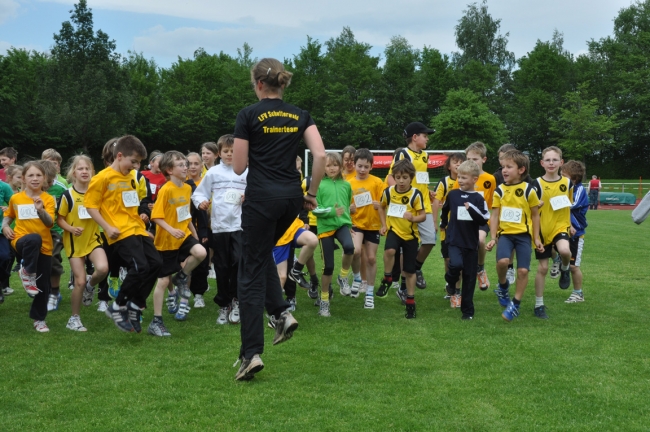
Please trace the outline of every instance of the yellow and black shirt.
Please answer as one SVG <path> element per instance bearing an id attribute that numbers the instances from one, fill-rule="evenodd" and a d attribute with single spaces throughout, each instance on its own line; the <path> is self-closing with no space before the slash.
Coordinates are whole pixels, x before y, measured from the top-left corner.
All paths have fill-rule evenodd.
<path id="1" fill-rule="evenodd" d="M 66 253 L 69 258 L 76 257 L 85 257 L 91 253 L 96 247 L 101 247 L 102 243 L 100 235 L 99 225 L 91 218 L 84 206 L 84 193 L 78 192 L 72 187 L 63 193 L 59 205 L 58 212 L 59 216 L 63 216 L 68 224 L 74 227 L 80 227 L 84 229 L 80 236 L 76 236 L 69 232 L 63 232 L 63 243 Z"/>
<path id="2" fill-rule="evenodd" d="M 391 216 L 391 205 L 396 210 L 400 209 L 409 212 L 415 217 L 420 210 L 424 210 L 424 201 L 423 196 L 420 190 L 411 186 L 406 192 L 398 192 L 395 185 L 385 189 L 382 195 L 381 202 L 382 206 L 386 209 L 386 221 L 388 230 L 393 232 L 404 240 L 410 240 L 414 239 L 419 240 L 418 224 L 397 216 Z"/>
<path id="3" fill-rule="evenodd" d="M 167 181 L 163 186 L 158 193 L 157 199 L 152 210 L 151 219 L 164 219 L 172 228 L 182 230 L 185 234 L 183 238 L 179 239 L 174 237 L 167 230 L 157 227 L 154 241 L 154 245 L 158 251 L 163 251 L 178 250 L 186 239 L 191 233 L 189 226 L 191 219 L 191 186 L 184 182 L 180 187 L 176 185 L 171 181 Z"/>
<path id="4" fill-rule="evenodd" d="M 411 185 L 420 191 L 424 201 L 424 205 L 425 213 L 432 213 L 431 203 L 429 194 L 428 159 L 428 154 L 424 151 L 416 152 L 407 147 L 406 147 L 396 153 L 389 169 L 389 175 L 391 175 L 394 164 L 402 159 L 406 159 L 412 162 L 416 171 L 416 175 L 412 180 Z"/>
<path id="5" fill-rule="evenodd" d="M 536 190 L 532 185 L 523 181 L 517 184 L 509 185 L 503 183 L 496 188 L 493 201 L 492 208 L 499 209 L 499 220 L 498 235 L 507 234 L 513 235 L 526 233 L 530 235 L 533 240 L 531 208 L 535 207 L 539 205 L 539 200 Z"/>
<path id="6" fill-rule="evenodd" d="M 571 225 L 571 206 L 573 203 L 573 183 L 567 178 L 562 176 L 557 181 L 548 181 L 541 177 L 537 178 L 533 184 L 535 187 L 539 199 L 543 204 L 539 211 L 540 217 L 540 222 L 541 240 L 544 245 L 548 245 L 552 242 L 556 235 L 563 233 L 569 234 Z"/>

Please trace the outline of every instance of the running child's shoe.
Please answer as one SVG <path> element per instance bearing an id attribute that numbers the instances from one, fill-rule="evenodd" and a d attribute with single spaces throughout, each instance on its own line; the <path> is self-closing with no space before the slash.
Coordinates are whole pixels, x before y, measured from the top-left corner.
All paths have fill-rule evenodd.
<path id="1" fill-rule="evenodd" d="M 570 269 L 564 270 L 560 269 L 560 274 L 559 287 L 562 289 L 567 289 L 569 288 L 571 284 L 571 280 Z"/>
<path id="2" fill-rule="evenodd" d="M 189 289 L 189 276 L 187 275 L 181 270 L 176 273 L 171 279 L 172 284 L 176 287 L 177 291 L 179 291 L 181 297 L 189 299 L 191 296 L 191 292 Z"/>
<path id="3" fill-rule="evenodd" d="M 289 279 L 296 283 L 299 286 L 304 289 L 309 289 L 311 286 L 310 282 L 306 280 L 304 273 L 303 273 L 294 268 L 296 267 L 292 267 L 288 273 L 288 275 Z"/>
<path id="4" fill-rule="evenodd" d="M 37 332 L 44 333 L 49 332 L 49 329 L 45 321 L 40 320 L 36 320 L 33 324 L 34 328 Z"/>
<path id="5" fill-rule="evenodd" d="M 485 268 L 477 273 L 477 277 L 479 284 L 479 286 L 480 290 L 484 291 L 488 289 L 490 286 L 490 284 Z"/>
<path id="6" fill-rule="evenodd" d="M 24 267 L 21 266 L 19 273 L 23 287 L 27 293 L 29 297 L 33 298 L 41 291 L 36 285 L 36 274 L 27 274 Z"/>
<path id="7" fill-rule="evenodd" d="M 106 312 L 106 311 L 108 307 L 108 302 L 101 300 L 103 301 L 99 301 L 97 311 L 100 312 Z"/>
<path id="8" fill-rule="evenodd" d="M 398 289 L 396 292 L 397 297 L 398 297 L 403 305 L 407 304 L 406 303 L 407 293 L 405 290 Z"/>
<path id="9" fill-rule="evenodd" d="M 366 294 L 365 299 L 364 305 L 364 309 L 374 309 L 374 297 L 375 296 Z"/>
<path id="10" fill-rule="evenodd" d="M 390 286 L 391 288 L 390 282 L 389 282 L 384 279 L 383 278 L 377 291 L 375 295 L 380 298 L 384 298 L 387 296 Z M 399 285 L 398 283 L 398 287 L 399 289 Z"/>
<path id="11" fill-rule="evenodd" d="M 557 279 L 560 275 L 561 256 L 558 254 L 554 260 L 553 260 L 550 271 L 550 277 L 553 279 Z"/>
<path id="12" fill-rule="evenodd" d="M 396 281 L 394 282 L 392 282 L 391 286 L 390 284 L 390 288 L 395 289 L 399 289 L 400 287 L 400 283 Z"/>
<path id="13" fill-rule="evenodd" d="M 310 286 L 308 292 L 308 296 L 312 299 L 317 299 L 318 297 L 318 288 L 319 286 L 318 281 L 312 281 L 310 284 Z"/>
<path id="14" fill-rule="evenodd" d="M 359 293 L 361 294 L 365 294 L 367 291 L 367 281 L 362 281 L 362 282 L 359 289 Z"/>
<path id="15" fill-rule="evenodd" d="M 14 290 L 10 287 L 6 287 L 2 289 L 4 296 L 8 296 L 14 293 Z"/>
<path id="16" fill-rule="evenodd" d="M 514 268 L 508 268 L 506 276 L 507 281 L 511 284 L 511 285 L 515 283 L 516 278 L 516 274 Z"/>
<path id="17" fill-rule="evenodd" d="M 287 301 L 290 305 L 288 309 L 286 309 L 290 311 L 293 312 L 296 310 L 297 305 L 297 301 L 295 297 L 290 297 L 292 298 L 287 298 Z"/>
<path id="18" fill-rule="evenodd" d="M 260 372 L 264 367 L 264 365 L 259 355 L 255 354 L 251 359 L 243 359 L 239 369 L 235 376 L 235 380 L 242 381 L 247 381 L 253 379 L 256 373 Z"/>
<path id="19" fill-rule="evenodd" d="M 127 309 L 128 319 L 133 329 L 137 333 L 141 333 L 142 330 L 141 325 L 141 321 L 142 311 L 138 306 L 133 303 L 129 301 L 126 308 Z"/>
<path id="20" fill-rule="evenodd" d="M 500 287 L 492 291 L 497 295 L 500 306 L 505 307 L 506 307 L 510 304 L 509 291 L 507 288 L 503 289 Z"/>
<path id="21" fill-rule="evenodd" d="M 150 324 L 148 327 L 148 333 L 155 336 L 162 337 L 166 337 L 171 336 L 171 334 L 165 326 L 163 322 L 158 320 L 154 319 Z"/>
<path id="22" fill-rule="evenodd" d="M 190 307 L 188 303 L 181 302 L 179 306 L 178 310 L 175 315 L 174 318 L 179 321 L 184 321 L 186 320 L 191 308 Z"/>
<path id="23" fill-rule="evenodd" d="M 339 284 L 340 288 L 340 294 L 344 296 L 349 296 L 351 292 L 348 279 L 344 278 L 339 275 L 337 278 L 337 283 Z"/>
<path id="24" fill-rule="evenodd" d="M 534 313 L 537 318 L 544 319 L 549 319 L 548 315 L 546 313 L 546 309 L 544 305 L 537 307 L 534 308 Z"/>
<path id="25" fill-rule="evenodd" d="M 230 309 L 229 306 L 224 306 L 219 309 L 218 316 L 216 323 L 219 325 L 223 325 L 228 324 L 228 317 Z"/>
<path id="26" fill-rule="evenodd" d="M 519 305 L 514 304 L 514 302 L 510 301 L 510 302 L 504 311 L 503 310 L 502 317 L 503 319 L 509 322 L 513 320 L 514 318 L 519 316 Z"/>
<path id="27" fill-rule="evenodd" d="M 228 315 L 228 322 L 232 324 L 239 324 L 240 322 L 240 311 L 239 304 L 238 300 L 234 298 L 232 301 L 229 314 Z"/>
<path id="28" fill-rule="evenodd" d="M 330 302 L 328 301 L 322 301 L 322 299 L 319 303 L 319 310 L 318 314 L 321 316 L 325 317 L 329 317 L 331 316 L 330 309 Z"/>
<path id="29" fill-rule="evenodd" d="M 362 284 L 362 280 L 358 280 L 354 279 L 350 291 L 350 296 L 353 298 L 357 298 L 359 295 L 360 289 Z"/>
<path id="30" fill-rule="evenodd" d="M 109 277 L 108 284 L 108 292 L 109 296 L 113 299 L 116 299 L 119 293 L 121 286 L 120 281 L 119 283 L 119 278 L 115 277 Z"/>
<path id="31" fill-rule="evenodd" d="M 416 273 L 416 287 L 420 289 L 425 289 L 427 286 L 426 280 L 424 279 L 423 274 L 421 270 L 416 270 L 415 275 Z"/>
<path id="32" fill-rule="evenodd" d="M 564 302 L 569 304 L 571 303 L 575 303 L 584 302 L 584 295 L 581 293 L 572 292 L 572 293 L 566 301 Z"/>
<path id="33" fill-rule="evenodd" d="M 84 289 L 82 297 L 82 302 L 84 306 L 89 306 L 92 304 L 94 296 L 94 287 L 90 286 L 89 283 L 92 276 L 88 275 L 90 276 L 87 276 L 87 283 Z"/>
<path id="34" fill-rule="evenodd" d="M 416 318 L 416 307 L 415 303 L 411 304 L 407 304 L 406 306 L 406 310 L 405 317 L 407 319 L 412 319 Z"/>
<path id="35" fill-rule="evenodd" d="M 78 315 L 74 315 L 70 317 L 66 327 L 67 328 L 74 331 L 82 332 L 86 332 L 87 330 L 83 325 L 81 322 L 80 318 Z"/>
<path id="36" fill-rule="evenodd" d="M 205 301 L 203 297 L 203 295 L 197 294 L 195 294 L 194 297 L 194 308 L 205 308 Z"/>
<path id="37" fill-rule="evenodd" d="M 179 292 L 175 290 L 173 294 L 168 294 L 168 296 L 166 302 L 169 314 L 174 314 L 178 311 L 179 305 Z"/>
<path id="38" fill-rule="evenodd" d="M 273 346 L 288 340 L 293 336 L 293 332 L 298 328 L 298 322 L 288 310 L 285 310 L 276 321 L 276 331 L 275 336 L 273 340 Z"/>
<path id="39" fill-rule="evenodd" d="M 452 308 L 460 308 L 461 306 L 462 296 L 459 294 L 454 294 L 450 299 L 450 304 Z"/>
<path id="40" fill-rule="evenodd" d="M 121 307 L 114 302 L 106 308 L 105 314 L 112 319 L 115 324 L 121 331 L 128 332 L 133 332 L 134 330 L 132 324 L 130 323 L 126 305 Z"/>

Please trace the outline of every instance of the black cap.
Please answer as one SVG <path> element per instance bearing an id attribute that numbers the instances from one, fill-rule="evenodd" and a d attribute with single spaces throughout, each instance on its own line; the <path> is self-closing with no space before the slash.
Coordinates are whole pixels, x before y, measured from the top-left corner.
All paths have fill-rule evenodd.
<path id="1" fill-rule="evenodd" d="M 405 138 L 409 138 L 416 134 L 424 133 L 431 134 L 435 133 L 435 130 L 429 128 L 422 123 L 418 122 L 412 122 L 405 127 L 404 134 Z"/>

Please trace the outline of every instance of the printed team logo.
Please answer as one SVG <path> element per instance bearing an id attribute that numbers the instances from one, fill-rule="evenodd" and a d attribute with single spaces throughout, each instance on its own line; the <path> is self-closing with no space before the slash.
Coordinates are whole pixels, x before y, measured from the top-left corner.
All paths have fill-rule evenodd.
<path id="1" fill-rule="evenodd" d="M 401 199 L 402 204 L 407 204 L 409 200 L 409 198 L 405 196 L 404 195 Z"/>
<path id="2" fill-rule="evenodd" d="M 491 186 L 491 182 L 489 181 L 485 181 L 483 184 L 484 189 L 489 190 Z"/>
<path id="3" fill-rule="evenodd" d="M 515 194 L 517 197 L 521 197 L 525 194 L 524 193 L 523 189 L 519 188 L 517 190 L 516 188 Z"/>
<path id="4" fill-rule="evenodd" d="M 561 192 L 566 192 L 567 190 L 567 189 L 566 185 L 562 184 L 561 186 L 560 184 L 560 188 Z"/>

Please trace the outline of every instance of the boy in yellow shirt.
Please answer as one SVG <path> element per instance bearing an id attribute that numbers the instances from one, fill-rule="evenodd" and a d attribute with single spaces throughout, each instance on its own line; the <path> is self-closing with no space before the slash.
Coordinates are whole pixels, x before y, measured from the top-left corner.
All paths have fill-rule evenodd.
<path id="1" fill-rule="evenodd" d="M 145 228 L 144 222 L 140 217 L 138 210 L 140 202 L 137 184 L 132 172 L 147 155 L 146 149 L 139 139 L 131 135 L 127 135 L 118 139 L 113 145 L 114 162 L 92 178 L 84 198 L 84 205 L 90 215 L 103 229 L 113 254 L 120 257 L 126 265 L 127 272 L 116 300 L 107 308 L 106 313 L 114 322 L 119 329 L 126 332 L 141 332 L 140 317 L 162 264 L 162 260 Z"/>

